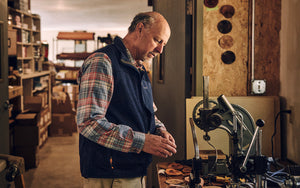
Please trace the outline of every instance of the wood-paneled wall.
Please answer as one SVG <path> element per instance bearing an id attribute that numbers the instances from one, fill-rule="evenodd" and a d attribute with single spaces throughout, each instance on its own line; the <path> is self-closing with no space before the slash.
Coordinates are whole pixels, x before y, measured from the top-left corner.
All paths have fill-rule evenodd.
<path id="1" fill-rule="evenodd" d="M 281 1 L 279 0 L 272 1 L 268 0 L 257 0 L 255 4 L 255 64 L 254 69 L 255 75 L 255 79 L 266 79 L 267 87 L 265 95 L 268 96 L 278 96 L 280 89 L 280 36 L 279 36 L 281 28 Z M 248 90 L 248 94 L 250 94 L 249 89 Z"/>

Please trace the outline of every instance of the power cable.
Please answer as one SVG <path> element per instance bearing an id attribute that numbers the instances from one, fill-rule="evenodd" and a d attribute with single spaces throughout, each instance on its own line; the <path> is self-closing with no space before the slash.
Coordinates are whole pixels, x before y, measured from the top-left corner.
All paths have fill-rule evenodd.
<path id="1" fill-rule="evenodd" d="M 274 154 L 273 143 L 273 139 L 276 134 L 277 120 L 279 116 L 283 113 L 286 113 L 291 114 L 291 110 L 283 110 L 279 112 L 278 112 L 275 118 L 274 129 L 273 136 L 272 134 L 271 140 L 272 156 L 273 161 L 276 168 L 277 168 L 278 165 L 275 159 Z"/>

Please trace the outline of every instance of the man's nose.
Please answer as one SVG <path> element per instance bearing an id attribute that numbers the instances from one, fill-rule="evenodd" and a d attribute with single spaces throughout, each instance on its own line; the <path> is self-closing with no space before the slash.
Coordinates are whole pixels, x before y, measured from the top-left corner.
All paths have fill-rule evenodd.
<path id="1" fill-rule="evenodd" d="M 161 44 L 160 44 L 156 47 L 156 51 L 160 53 L 160 55 L 163 51 L 164 46 Z"/>

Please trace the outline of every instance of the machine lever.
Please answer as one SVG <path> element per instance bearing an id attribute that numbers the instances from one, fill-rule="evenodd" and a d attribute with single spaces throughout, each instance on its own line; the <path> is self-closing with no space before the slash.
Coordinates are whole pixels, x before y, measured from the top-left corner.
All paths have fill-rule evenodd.
<path id="1" fill-rule="evenodd" d="M 191 129 L 192 133 L 194 146 L 195 152 L 195 158 L 198 159 L 200 158 L 199 145 L 198 147 L 197 139 L 196 135 L 195 128 L 193 121 L 193 120 L 192 118 L 188 119 L 190 120 Z"/>
<path id="2" fill-rule="evenodd" d="M 247 171 L 246 163 L 247 164 L 249 157 L 251 151 L 254 143 L 256 141 L 257 135 L 259 131 L 259 128 L 264 126 L 264 121 L 260 119 L 258 121 L 257 119 L 257 123 L 256 121 L 257 126 L 256 128 L 253 136 L 249 147 L 246 155 L 242 165 L 240 168 L 240 170 L 243 174 L 244 173 Z"/>

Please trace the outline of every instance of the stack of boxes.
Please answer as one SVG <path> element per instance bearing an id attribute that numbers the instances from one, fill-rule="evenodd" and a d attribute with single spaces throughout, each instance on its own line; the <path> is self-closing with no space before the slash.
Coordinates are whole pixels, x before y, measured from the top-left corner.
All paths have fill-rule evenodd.
<path id="1" fill-rule="evenodd" d="M 79 86 L 75 84 L 65 84 L 67 85 L 63 85 L 63 88 L 64 92 L 68 93 L 69 97 L 70 95 L 70 99 L 72 107 L 72 108 L 76 110 L 77 109 L 77 105 L 79 93 Z"/>
<path id="2" fill-rule="evenodd" d="M 77 128 L 75 120 L 76 109 L 75 107 L 77 103 L 76 98 L 78 101 L 78 96 L 77 98 L 78 92 L 78 86 L 76 85 L 67 85 L 65 86 L 57 86 L 53 87 L 52 100 L 52 123 L 50 127 L 49 128 L 49 136 L 70 136 L 75 132 L 77 132 Z"/>
<path id="3" fill-rule="evenodd" d="M 15 127 L 14 128 L 14 154 L 17 156 L 22 156 L 24 159 L 25 163 L 25 167 L 26 169 L 33 168 L 37 167 L 39 162 L 38 153 L 40 143 L 39 136 L 38 137 L 40 130 L 40 118 L 37 113 L 28 113 L 26 114 L 19 114 L 16 118 L 17 123 Z"/>
<path id="4" fill-rule="evenodd" d="M 56 78 L 59 79 L 72 80 L 76 80 L 78 76 L 78 70 L 61 70 L 57 73 Z"/>
<path id="5" fill-rule="evenodd" d="M 14 127 L 14 154 L 18 156 L 22 156 L 25 161 L 25 165 L 26 169 L 33 168 L 37 167 L 39 162 L 38 153 L 39 149 L 44 145 L 48 137 L 48 126 L 51 120 L 51 113 L 48 106 L 47 100 L 48 96 L 46 92 L 42 92 L 36 96 L 24 96 L 24 106 L 25 112 L 21 113 L 16 116 L 16 123 Z"/>

